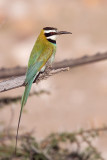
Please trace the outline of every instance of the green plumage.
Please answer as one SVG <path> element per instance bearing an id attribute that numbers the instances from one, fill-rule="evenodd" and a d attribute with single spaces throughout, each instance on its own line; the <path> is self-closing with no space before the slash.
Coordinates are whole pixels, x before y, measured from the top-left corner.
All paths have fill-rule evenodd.
<path id="1" fill-rule="evenodd" d="M 33 82 L 37 76 L 39 72 L 44 70 L 47 64 L 47 61 L 50 65 L 53 61 L 55 56 L 56 48 L 56 37 L 57 35 L 66 34 L 73 34 L 70 32 L 63 31 L 59 31 L 55 28 L 51 27 L 45 27 L 41 32 L 38 38 L 37 39 L 36 43 L 35 43 L 33 48 L 29 59 L 27 73 L 26 72 L 25 86 L 25 90 L 23 96 L 22 95 L 21 108 L 18 123 L 16 139 L 15 153 L 16 153 L 17 145 L 18 133 L 20 122 L 21 117 L 23 108 L 27 101 L 27 99 L 29 95 L 30 90 Z"/>
<path id="2" fill-rule="evenodd" d="M 53 44 L 47 40 L 44 34 L 44 30 L 42 30 L 33 48 L 29 59 L 27 73 L 26 72 L 25 86 L 25 90 L 23 96 L 22 95 L 21 108 L 19 118 L 17 130 L 16 141 L 15 151 L 16 153 L 17 145 L 18 131 L 19 129 L 20 121 L 23 108 L 27 101 L 32 84 L 39 72 L 41 71 L 42 67 L 44 67 L 45 66 L 47 62 L 52 63 L 52 62 L 54 59 L 55 54 L 56 50 L 56 44 Z"/>

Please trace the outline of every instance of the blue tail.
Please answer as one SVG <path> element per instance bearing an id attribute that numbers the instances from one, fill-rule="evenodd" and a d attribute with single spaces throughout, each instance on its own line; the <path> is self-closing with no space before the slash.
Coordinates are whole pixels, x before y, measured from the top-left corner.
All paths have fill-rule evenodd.
<path id="1" fill-rule="evenodd" d="M 21 108 L 19 117 L 17 130 L 16 139 L 15 152 L 16 155 L 17 147 L 18 134 L 20 123 L 21 117 L 23 108 L 27 101 L 27 97 L 28 98 L 31 87 L 34 80 L 34 79 L 30 81 L 29 81 L 25 87 L 25 89 L 24 93 L 22 97 L 21 104 Z"/>

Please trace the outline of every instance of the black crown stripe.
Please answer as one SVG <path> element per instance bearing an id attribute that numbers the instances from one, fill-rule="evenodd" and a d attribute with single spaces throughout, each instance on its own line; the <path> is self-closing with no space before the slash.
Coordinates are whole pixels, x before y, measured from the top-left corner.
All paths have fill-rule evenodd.
<path id="1" fill-rule="evenodd" d="M 51 27 L 46 27 L 42 29 L 46 30 L 57 30 L 57 28 Z"/>

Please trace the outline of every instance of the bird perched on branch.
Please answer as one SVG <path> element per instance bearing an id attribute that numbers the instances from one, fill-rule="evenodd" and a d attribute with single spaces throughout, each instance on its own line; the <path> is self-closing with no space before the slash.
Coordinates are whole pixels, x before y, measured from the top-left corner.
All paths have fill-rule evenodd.
<path id="1" fill-rule="evenodd" d="M 58 31 L 58 29 L 56 28 L 50 27 L 46 27 L 41 30 L 40 34 L 37 39 L 31 52 L 30 58 L 29 59 L 27 71 L 26 75 L 25 84 L 25 89 L 24 93 L 22 97 L 21 104 L 21 108 L 18 123 L 16 138 L 15 153 L 16 153 L 17 146 L 18 134 L 19 127 L 22 113 L 23 108 L 26 103 L 27 99 L 29 95 L 30 90 L 33 82 L 36 78 L 39 73 L 44 71 L 46 67 L 47 64 L 52 64 L 53 61 L 55 57 L 56 49 L 56 39 L 58 35 L 67 34 L 72 34 L 71 32 L 63 31 Z"/>

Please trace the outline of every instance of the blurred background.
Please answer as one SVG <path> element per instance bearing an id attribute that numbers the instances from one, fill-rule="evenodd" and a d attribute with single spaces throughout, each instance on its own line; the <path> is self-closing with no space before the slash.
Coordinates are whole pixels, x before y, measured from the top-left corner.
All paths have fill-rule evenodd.
<path id="1" fill-rule="evenodd" d="M 51 0 L 0 0 L 0 68 L 2 67 L 9 68 L 17 66 L 26 66 L 28 61 L 29 56 L 35 41 L 42 28 L 47 26 L 56 27 L 60 30 L 72 31 L 73 35 L 60 36 L 57 40 L 57 51 L 55 61 L 58 61 L 71 58 L 77 58 L 86 55 L 93 55 L 99 52 L 103 52 L 107 51 L 107 0 L 101 0 Z M 61 73 L 39 83 L 38 85 L 33 84 L 31 92 L 44 90 L 50 94 L 41 94 L 38 96 L 33 96 L 29 98 L 23 113 L 21 121 L 21 125 L 19 134 L 23 132 L 28 132 L 34 129 L 35 130 L 34 134 L 37 139 L 42 139 L 50 133 L 53 132 L 61 132 L 66 131 L 70 132 L 82 128 L 84 129 L 100 127 L 107 124 L 107 61 L 104 61 L 97 63 L 75 68 L 65 73 Z M 16 130 L 20 108 L 20 102 L 16 104 L 11 104 L 0 110 L 0 115 L 1 129 L 4 125 L 8 126 L 11 119 L 11 114 L 13 114 L 11 125 Z M 107 134 L 102 134 L 95 142 L 95 144 L 102 153 L 103 157 L 107 157 Z M 8 96 L 13 97 L 22 96 L 25 87 L 23 87 L 0 94 L 0 98 Z"/>

